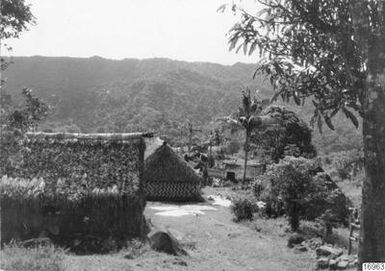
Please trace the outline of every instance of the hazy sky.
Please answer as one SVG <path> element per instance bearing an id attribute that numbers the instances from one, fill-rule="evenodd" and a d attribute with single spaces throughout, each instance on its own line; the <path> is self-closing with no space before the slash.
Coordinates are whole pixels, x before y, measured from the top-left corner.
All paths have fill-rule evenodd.
<path id="1" fill-rule="evenodd" d="M 26 0 L 32 4 L 32 11 L 37 19 L 37 25 L 31 26 L 29 31 L 22 34 L 19 40 L 9 42 L 13 48 L 13 56 L 29 56 L 33 55 L 54 56 L 88 57 L 97 55 L 102 57 L 115 59 L 164 57 L 178 60 L 215 62 L 225 64 L 232 64 L 236 62 L 256 62 L 257 56 L 248 57 L 228 51 L 227 39 L 226 34 L 237 19 L 229 12 L 223 14 L 216 11 L 227 0 L 82 0 Z"/>

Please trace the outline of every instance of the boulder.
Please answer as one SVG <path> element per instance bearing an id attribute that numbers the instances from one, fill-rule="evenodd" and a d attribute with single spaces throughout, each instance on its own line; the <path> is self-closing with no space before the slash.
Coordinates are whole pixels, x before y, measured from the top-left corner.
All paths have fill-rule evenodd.
<path id="1" fill-rule="evenodd" d="M 295 251 L 298 252 L 305 252 L 309 249 L 305 246 L 303 245 L 299 245 L 295 246 Z"/>
<path id="2" fill-rule="evenodd" d="M 288 244 L 287 244 L 289 248 L 293 248 L 296 245 L 301 244 L 304 240 L 305 242 L 305 239 L 303 235 L 299 234 L 294 234 L 290 236 L 288 240 Z"/>
<path id="3" fill-rule="evenodd" d="M 353 260 L 353 258 L 347 255 L 340 255 L 337 259 L 337 261 L 347 261 L 349 262 Z"/>
<path id="4" fill-rule="evenodd" d="M 326 245 L 322 245 L 324 246 L 321 246 L 316 249 L 316 253 L 318 257 L 323 256 L 329 256 L 334 259 L 342 255 L 343 251 L 342 249 L 338 248 L 331 247 Z"/>
<path id="5" fill-rule="evenodd" d="M 338 262 L 337 266 L 339 270 L 344 270 L 348 267 L 349 263 L 349 262 L 345 260 L 342 260 Z"/>
<path id="6" fill-rule="evenodd" d="M 321 246 L 322 246 L 323 242 L 321 238 L 316 237 L 316 238 L 309 239 L 307 242 L 309 247 L 314 250 Z"/>
<path id="7" fill-rule="evenodd" d="M 151 248 L 157 251 L 162 252 L 169 254 L 178 256 L 181 255 L 187 255 L 187 253 L 181 246 L 177 240 L 171 233 L 162 231 L 156 231 L 148 236 Z"/>

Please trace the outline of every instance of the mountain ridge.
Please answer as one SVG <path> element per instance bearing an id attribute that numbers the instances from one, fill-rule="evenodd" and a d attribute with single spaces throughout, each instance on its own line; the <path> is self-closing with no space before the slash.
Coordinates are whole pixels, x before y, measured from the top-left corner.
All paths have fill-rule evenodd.
<path id="1" fill-rule="evenodd" d="M 209 127 L 211 121 L 220 116 L 228 115 L 238 109 L 242 91 L 246 86 L 252 90 L 259 89 L 259 95 L 263 98 L 272 97 L 273 90 L 263 76 L 257 75 L 255 79 L 251 78 L 257 68 L 256 64 L 238 63 L 231 65 L 224 65 L 216 63 L 179 61 L 165 58 L 111 60 L 96 56 L 88 58 L 54 57 L 32 56 L 34 57 L 12 57 L 13 62 L 4 73 L 7 79 L 6 90 L 15 96 L 16 101 L 23 86 L 33 89 L 37 95 L 56 107 L 55 111 L 41 128 L 47 129 L 80 131 L 85 132 L 103 131 L 118 132 L 127 132 L 143 130 L 150 130 L 175 138 L 181 138 L 182 126 L 188 121 L 199 127 Z M 309 120 L 313 107 L 307 105 L 296 110 L 304 120 Z M 337 119 L 338 123 L 345 125 L 343 120 Z M 326 135 L 338 136 L 332 131 Z M 326 137 L 319 134 L 317 139 Z"/>

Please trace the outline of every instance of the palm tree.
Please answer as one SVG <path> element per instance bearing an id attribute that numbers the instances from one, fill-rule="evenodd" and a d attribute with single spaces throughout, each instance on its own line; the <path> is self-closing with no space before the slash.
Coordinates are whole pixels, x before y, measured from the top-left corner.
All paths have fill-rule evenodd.
<path id="1" fill-rule="evenodd" d="M 242 92 L 242 96 L 241 105 L 239 108 L 238 117 L 239 122 L 243 127 L 245 132 L 244 155 L 244 165 L 243 178 L 242 180 L 245 184 L 247 169 L 248 155 L 250 148 L 249 144 L 250 136 L 254 126 L 252 121 L 255 117 L 260 115 L 263 109 L 262 100 L 258 99 L 256 95 L 252 97 L 249 87 L 246 90 Z"/>
<path id="2" fill-rule="evenodd" d="M 238 112 L 235 117 L 228 117 L 217 119 L 231 125 L 237 128 L 242 127 L 245 132 L 245 137 L 244 150 L 245 154 L 244 159 L 243 184 L 246 180 L 247 165 L 248 159 L 248 154 L 250 149 L 249 142 L 252 131 L 257 129 L 260 127 L 268 125 L 276 125 L 276 120 L 270 117 L 266 116 L 262 116 L 262 112 L 265 107 L 270 104 L 270 100 L 266 99 L 262 100 L 257 95 L 258 91 L 256 91 L 256 95 L 252 96 L 249 88 L 246 88 L 246 90 L 242 91 L 242 96 L 241 105 Z"/>

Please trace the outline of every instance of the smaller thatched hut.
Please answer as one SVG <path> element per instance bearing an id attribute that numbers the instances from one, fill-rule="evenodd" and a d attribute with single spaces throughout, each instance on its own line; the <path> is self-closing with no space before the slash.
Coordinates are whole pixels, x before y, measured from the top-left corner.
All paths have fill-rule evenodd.
<path id="1" fill-rule="evenodd" d="M 200 189 L 201 179 L 187 163 L 181 158 L 165 143 L 159 147 L 152 154 L 148 156 L 145 162 L 143 178 L 144 190 L 147 200 L 170 201 L 201 201 Z"/>

